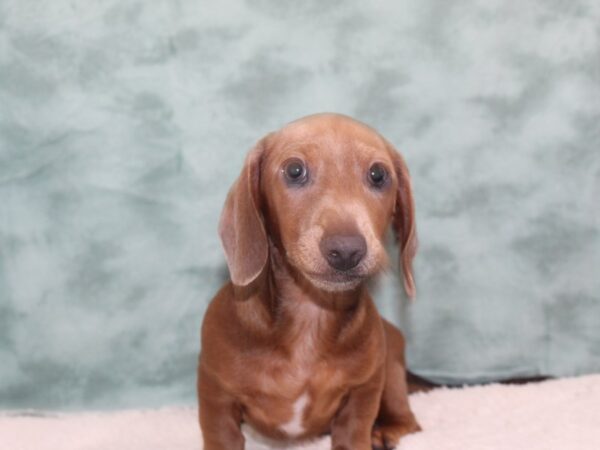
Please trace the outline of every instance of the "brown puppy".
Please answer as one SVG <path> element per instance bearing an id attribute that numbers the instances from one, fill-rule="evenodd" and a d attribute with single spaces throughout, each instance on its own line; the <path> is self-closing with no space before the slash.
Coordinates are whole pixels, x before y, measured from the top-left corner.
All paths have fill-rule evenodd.
<path id="1" fill-rule="evenodd" d="M 198 371 L 200 422 L 206 450 L 243 450 L 245 441 L 239 427 L 244 421 L 266 437 L 283 440 L 299 440 L 331 433 L 333 450 L 392 449 L 401 436 L 420 429 L 408 405 L 404 360 L 404 341 L 401 332 L 379 316 L 364 283 L 388 264 L 382 240 L 391 222 L 400 244 L 405 290 L 412 297 L 415 291 L 411 265 L 416 249 L 414 206 L 408 169 L 399 154 L 376 131 L 346 116 L 322 114 L 303 118 L 262 139 L 249 154 L 241 174 L 229 193 L 221 218 L 220 232 L 232 281 L 220 290 L 206 312 L 202 329 L 202 348 Z"/>

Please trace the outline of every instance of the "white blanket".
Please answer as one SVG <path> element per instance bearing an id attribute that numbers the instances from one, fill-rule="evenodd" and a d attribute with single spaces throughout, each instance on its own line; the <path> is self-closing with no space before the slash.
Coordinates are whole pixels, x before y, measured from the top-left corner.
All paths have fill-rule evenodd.
<path id="1" fill-rule="evenodd" d="M 424 431 L 407 437 L 402 442 L 398 450 L 555 450 L 600 450 L 600 374 L 524 385 L 492 385 L 459 389 L 436 389 L 427 393 L 419 393 L 411 395 L 411 403 Z M 196 411 L 192 408 L 165 408 L 158 410 L 152 410 L 70 414 L 4 413 L 0 415 L 0 450 L 201 450 L 201 440 L 196 418 Z M 286 449 L 327 450 L 331 448 L 329 438 Z M 263 450 L 271 448 L 249 436 L 247 450 Z"/>

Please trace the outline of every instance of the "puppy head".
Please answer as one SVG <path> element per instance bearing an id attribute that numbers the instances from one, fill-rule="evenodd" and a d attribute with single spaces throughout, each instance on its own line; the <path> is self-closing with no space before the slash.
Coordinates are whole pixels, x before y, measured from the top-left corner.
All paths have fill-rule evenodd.
<path id="1" fill-rule="evenodd" d="M 260 274 L 268 259 L 269 238 L 281 249 L 289 263 L 315 286 L 328 291 L 341 291 L 354 289 L 388 263 L 382 242 L 387 228 L 391 223 L 399 240 L 405 288 L 410 297 L 415 293 L 412 271 L 412 262 L 416 249 L 414 206 L 409 174 L 404 161 L 391 145 L 369 127 L 348 117 L 331 114 L 321 114 L 303 118 L 264 138 L 249 154 L 241 174 L 229 194 L 221 218 L 220 231 L 233 284 L 247 285 Z"/>

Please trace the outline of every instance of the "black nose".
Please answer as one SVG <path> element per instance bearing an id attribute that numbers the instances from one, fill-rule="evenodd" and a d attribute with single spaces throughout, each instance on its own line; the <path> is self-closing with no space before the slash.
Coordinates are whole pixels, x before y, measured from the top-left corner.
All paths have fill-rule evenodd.
<path id="1" fill-rule="evenodd" d="M 340 235 L 331 235 L 323 238 L 320 243 L 320 251 L 332 268 L 342 271 L 345 271 L 356 267 L 365 255 L 367 249 L 366 242 L 363 236 L 359 235 L 352 235 L 348 236 Z"/>

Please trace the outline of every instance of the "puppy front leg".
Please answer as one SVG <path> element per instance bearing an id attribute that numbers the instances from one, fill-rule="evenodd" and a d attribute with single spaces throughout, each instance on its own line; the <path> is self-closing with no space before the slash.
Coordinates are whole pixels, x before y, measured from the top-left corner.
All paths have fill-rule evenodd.
<path id="1" fill-rule="evenodd" d="M 372 450 L 372 430 L 378 412 L 383 385 L 383 371 L 379 370 L 375 376 L 365 384 L 351 391 L 345 402 L 338 412 L 332 424 L 331 434 L 333 450 Z"/>
<path id="2" fill-rule="evenodd" d="M 198 380 L 199 414 L 200 426 L 204 443 L 203 450 L 244 450 L 245 440 L 240 428 L 242 418 L 240 405 L 216 383 L 212 377 L 200 369 Z"/>

